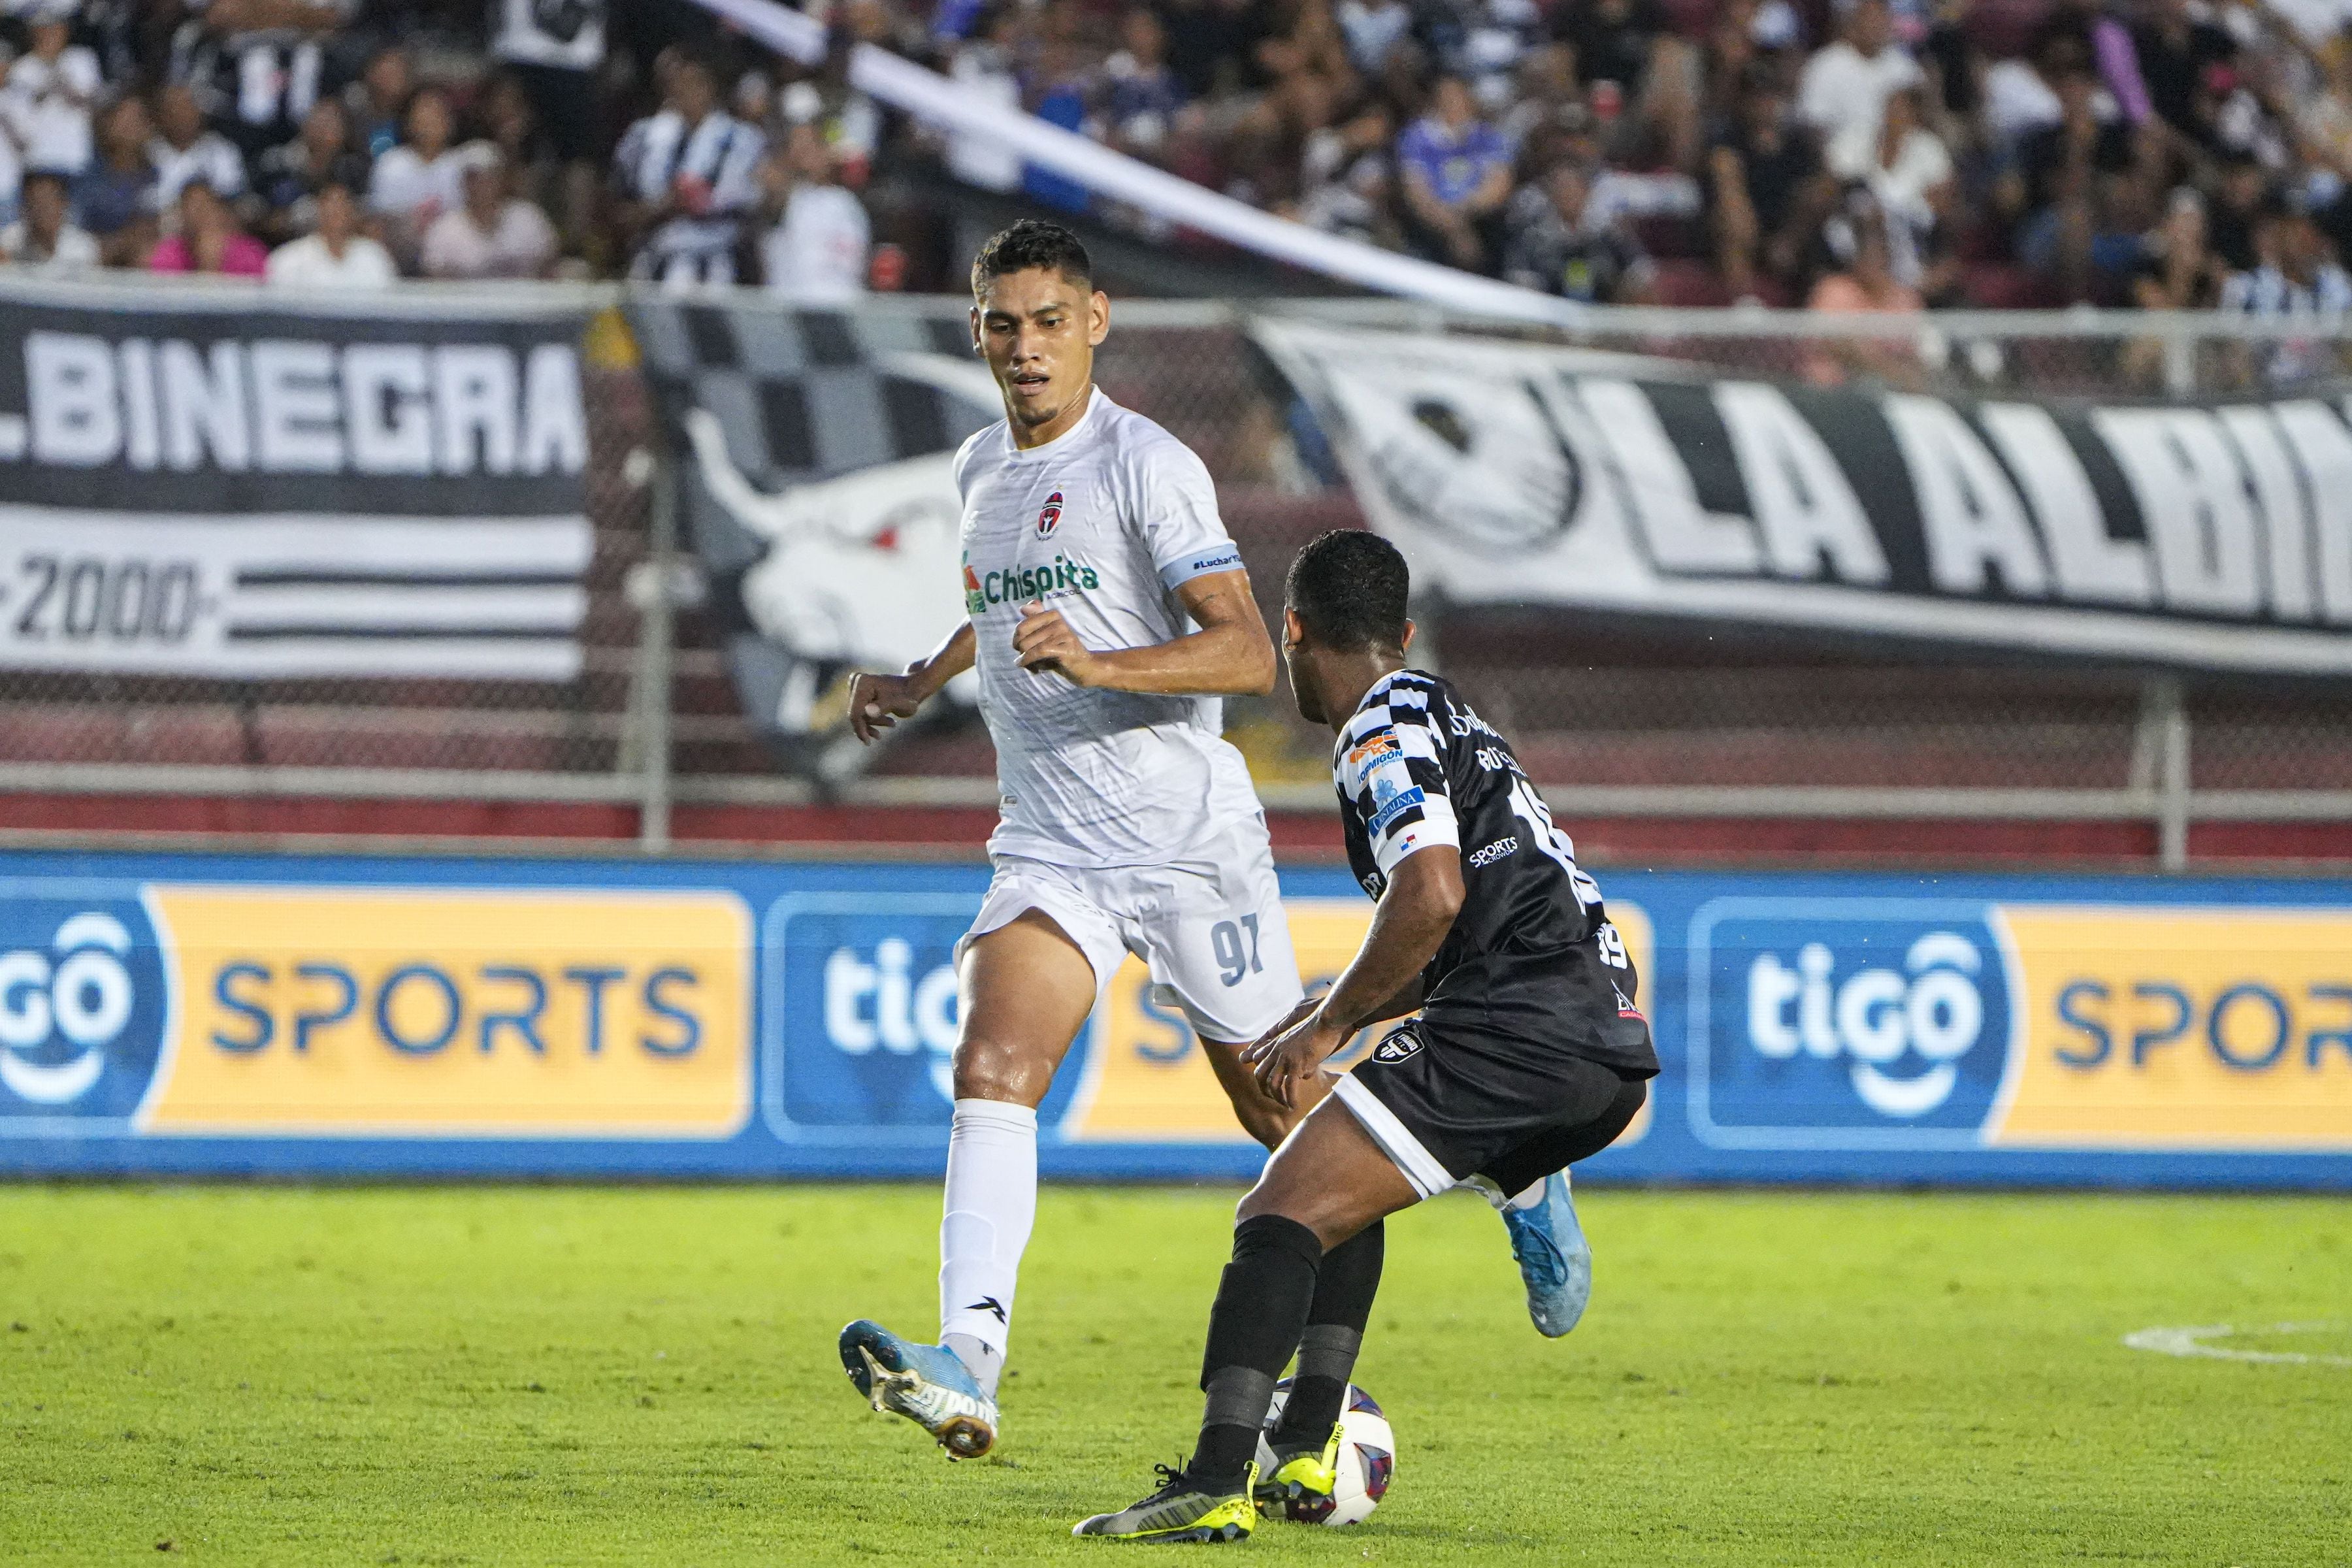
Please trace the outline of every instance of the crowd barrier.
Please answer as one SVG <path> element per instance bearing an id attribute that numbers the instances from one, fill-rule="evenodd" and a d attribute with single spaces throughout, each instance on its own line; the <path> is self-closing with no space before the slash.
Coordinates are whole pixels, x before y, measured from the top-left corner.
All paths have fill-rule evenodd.
<path id="1" fill-rule="evenodd" d="M 0 856 L 0 1171 L 12 1175 L 640 1178 L 911 1177 L 936 1174 L 944 1154 L 957 1004 L 950 950 L 980 901 L 986 871 L 971 864 L 625 862 L 26 854 Z M 2352 884 L 2294 879 L 1604 872 L 1612 915 L 1633 952 L 1664 1067 L 1648 1110 L 1588 1173 L 1619 1181 L 2352 1188 Z M 1191 1033 L 1131 960 L 1066 1063 L 1041 1112 L 1043 1172 L 1058 1178 L 1246 1179 L 1263 1158 L 1238 1132 Z M 1298 952 L 1309 978 L 1334 975 L 1355 949 L 1372 907 L 1338 869 L 1290 868 L 1283 878 Z"/>

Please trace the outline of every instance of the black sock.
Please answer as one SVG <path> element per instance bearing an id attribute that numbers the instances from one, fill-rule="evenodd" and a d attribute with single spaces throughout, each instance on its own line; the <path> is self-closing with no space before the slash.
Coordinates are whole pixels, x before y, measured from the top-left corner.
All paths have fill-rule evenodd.
<path id="1" fill-rule="evenodd" d="M 1210 1322 L 1200 1384 L 1208 1397 L 1198 1444 L 1185 1472 L 1196 1481 L 1234 1484 L 1255 1454 L 1276 1381 L 1298 1343 L 1314 1298 L 1323 1250 L 1312 1229 L 1281 1215 L 1262 1215 L 1242 1222 L 1235 1228 L 1233 1259 L 1224 1268 Z"/>
<path id="2" fill-rule="evenodd" d="M 1384 1258 L 1384 1226 L 1379 1220 L 1326 1255 L 1297 1352 L 1297 1363 L 1282 1420 L 1273 1440 L 1277 1445 L 1296 1447 L 1322 1445 L 1339 1418 L 1381 1274 Z"/>

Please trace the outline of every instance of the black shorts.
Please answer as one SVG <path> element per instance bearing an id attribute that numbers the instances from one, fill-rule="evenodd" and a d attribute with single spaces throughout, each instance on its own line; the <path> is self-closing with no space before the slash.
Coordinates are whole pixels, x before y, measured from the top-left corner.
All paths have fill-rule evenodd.
<path id="1" fill-rule="evenodd" d="M 1475 1175 L 1486 1177 L 1505 1194 L 1515 1194 L 1610 1145 L 1630 1124 L 1646 1099 L 1648 1072 L 1622 1069 L 1540 1045 L 1435 1026 L 1416 1018 L 1393 1030 L 1335 1085 L 1335 1092 L 1423 1196 L 1431 1196 Z"/>
<path id="2" fill-rule="evenodd" d="M 514 76 L 532 105 L 540 124 L 561 163 L 593 162 L 601 158 L 600 126 L 593 72 L 520 61 L 503 61 L 500 68 Z"/>

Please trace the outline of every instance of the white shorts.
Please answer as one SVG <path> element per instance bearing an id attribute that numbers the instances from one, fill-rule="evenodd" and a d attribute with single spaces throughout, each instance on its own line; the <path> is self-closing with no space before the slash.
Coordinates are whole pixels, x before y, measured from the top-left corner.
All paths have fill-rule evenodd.
<path id="1" fill-rule="evenodd" d="M 1093 869 L 1060 867 L 1021 856 L 995 856 L 992 881 L 979 915 L 955 951 L 959 963 L 966 945 L 1034 909 L 1047 914 L 1082 951 L 1095 972 L 1097 1004 L 1128 952 L 1147 962 L 1158 999 L 1174 1003 L 1201 1037 L 1223 1043 L 1252 1042 L 1282 1020 L 1304 994 L 1263 817 L 1254 816 L 1166 864 Z"/>

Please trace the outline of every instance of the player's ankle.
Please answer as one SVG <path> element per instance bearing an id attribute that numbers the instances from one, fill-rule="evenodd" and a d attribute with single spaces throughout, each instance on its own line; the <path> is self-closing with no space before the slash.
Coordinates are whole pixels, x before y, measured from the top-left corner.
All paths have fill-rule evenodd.
<path id="1" fill-rule="evenodd" d="M 1248 1490 L 1249 1476 L 1245 1463 L 1227 1470 L 1208 1470 L 1188 1464 L 1183 1474 L 1185 1483 L 1195 1490 L 1213 1496 L 1237 1494 Z"/>

